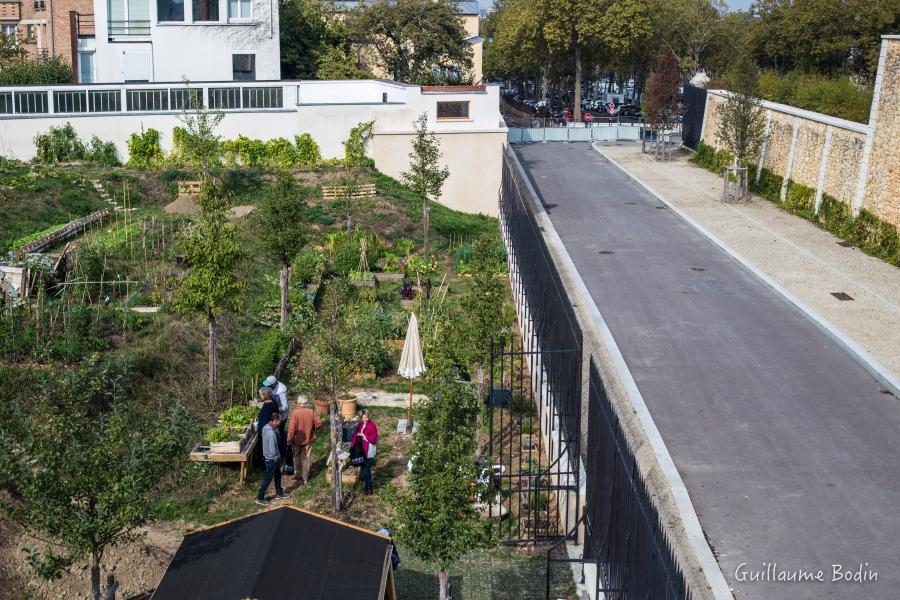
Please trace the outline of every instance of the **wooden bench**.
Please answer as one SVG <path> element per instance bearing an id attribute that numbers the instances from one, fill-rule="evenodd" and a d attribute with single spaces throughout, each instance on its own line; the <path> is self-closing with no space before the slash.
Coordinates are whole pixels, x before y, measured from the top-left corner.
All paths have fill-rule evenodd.
<path id="1" fill-rule="evenodd" d="M 201 193 L 202 181 L 178 181 L 178 196 L 196 196 Z"/>
<path id="2" fill-rule="evenodd" d="M 253 451 L 258 441 L 259 436 L 258 432 L 253 432 L 251 437 L 245 445 L 243 451 L 231 453 L 212 453 L 208 444 L 195 446 L 188 457 L 192 460 L 199 462 L 224 463 L 239 463 L 239 481 L 242 485 L 245 481 Z"/>
<path id="3" fill-rule="evenodd" d="M 376 187 L 373 183 L 356 186 L 339 185 L 323 186 L 322 191 L 323 200 L 366 199 L 370 199 L 375 197 L 377 193 Z"/>

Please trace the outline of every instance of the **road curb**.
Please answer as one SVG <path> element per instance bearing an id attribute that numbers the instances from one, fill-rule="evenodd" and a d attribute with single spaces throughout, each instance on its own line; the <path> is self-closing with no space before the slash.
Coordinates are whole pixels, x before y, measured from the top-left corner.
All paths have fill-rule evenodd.
<path id="1" fill-rule="evenodd" d="M 880 384 L 900 400 L 900 379 L 883 366 L 880 362 L 829 321 L 820 315 L 794 295 L 763 272 L 704 227 L 698 223 L 614 159 L 604 152 L 595 142 L 590 146 L 601 156 L 625 174 L 644 189 L 702 236 L 723 251 L 765 285 L 780 295 L 797 309 L 821 331 L 846 352 Z"/>

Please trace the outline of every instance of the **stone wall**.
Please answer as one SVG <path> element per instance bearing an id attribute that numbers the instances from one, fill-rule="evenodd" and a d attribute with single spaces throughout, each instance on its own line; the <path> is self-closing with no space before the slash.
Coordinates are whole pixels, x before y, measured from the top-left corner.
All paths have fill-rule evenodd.
<path id="1" fill-rule="evenodd" d="M 868 173 L 862 200 L 862 206 L 887 221 L 900 227 L 900 36 L 893 36 L 884 40 L 876 88 L 879 92 L 878 98 L 874 99 L 872 145 Z"/>
<path id="2" fill-rule="evenodd" d="M 816 190 L 816 209 L 823 194 L 827 194 L 846 204 L 855 214 L 862 207 L 900 229 L 900 36 L 884 36 L 870 122 L 862 124 L 767 101 L 762 102 L 766 115 L 766 139 L 761 149 L 760 166 L 780 176 Z M 718 108 L 726 100 L 727 92 L 710 89 L 705 113 L 702 138 L 705 143 L 717 148 Z"/>

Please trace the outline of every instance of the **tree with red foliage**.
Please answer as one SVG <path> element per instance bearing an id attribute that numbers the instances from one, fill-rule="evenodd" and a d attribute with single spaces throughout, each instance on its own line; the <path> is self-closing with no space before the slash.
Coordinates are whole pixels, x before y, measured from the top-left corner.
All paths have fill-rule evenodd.
<path id="1" fill-rule="evenodd" d="M 673 54 L 667 51 L 660 54 L 657 67 L 651 74 L 648 80 L 643 99 L 643 113 L 647 123 L 661 129 L 669 129 L 673 124 L 677 114 L 680 97 L 680 85 L 681 79 L 677 60 Z"/>

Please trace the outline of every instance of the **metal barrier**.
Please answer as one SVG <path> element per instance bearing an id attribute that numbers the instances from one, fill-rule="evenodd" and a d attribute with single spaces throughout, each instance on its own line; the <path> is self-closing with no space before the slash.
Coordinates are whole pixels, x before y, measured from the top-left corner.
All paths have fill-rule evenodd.
<path id="1" fill-rule="evenodd" d="M 589 127 L 560 127 L 538 128 L 508 128 L 508 143 L 514 143 L 597 141 L 637 141 L 641 139 L 642 125 L 638 124 L 628 125 L 611 125 L 600 124 Z"/>

